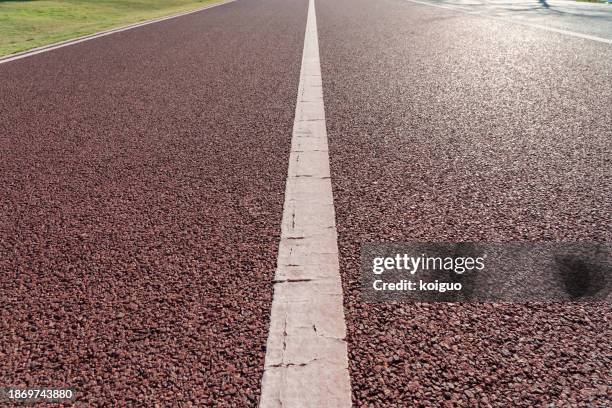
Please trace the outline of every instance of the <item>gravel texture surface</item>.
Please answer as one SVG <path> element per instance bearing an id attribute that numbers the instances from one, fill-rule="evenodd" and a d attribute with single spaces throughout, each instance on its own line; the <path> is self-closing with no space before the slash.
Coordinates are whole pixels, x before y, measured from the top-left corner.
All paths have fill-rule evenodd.
<path id="1" fill-rule="evenodd" d="M 612 190 L 611 155 L 612 50 L 608 45 L 396 0 L 318 0 L 317 5 L 323 79 L 348 330 L 350 368 L 354 402 L 358 407 L 449 406 L 519 407 L 558 406 L 602 407 L 611 405 L 612 377 L 611 308 L 609 304 L 365 304 L 359 293 L 359 258 L 362 242 L 393 241 L 611 241 Z"/>
<path id="2" fill-rule="evenodd" d="M 257 403 L 263 367 L 275 265 L 307 7 L 306 0 L 240 1 L 188 16 L 116 34 L 6 64 L 0 67 L 0 384 L 16 386 L 70 386 L 76 389 L 79 401 L 89 406 L 179 405 L 251 406 Z"/>

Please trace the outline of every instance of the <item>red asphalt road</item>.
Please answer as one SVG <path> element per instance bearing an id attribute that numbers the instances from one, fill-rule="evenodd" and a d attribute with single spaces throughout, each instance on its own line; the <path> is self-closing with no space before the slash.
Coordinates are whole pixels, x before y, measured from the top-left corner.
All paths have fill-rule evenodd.
<path id="1" fill-rule="evenodd" d="M 567 241 L 612 242 L 612 152 L 609 145 L 612 138 L 612 49 L 609 45 L 399 0 L 317 0 L 319 35 L 325 103 L 347 322 L 350 370 L 355 405 L 360 407 L 453 406 L 537 407 L 552 406 L 604 407 L 612 405 L 612 309 L 609 304 L 365 304 L 360 293 L 360 254 L 362 243 L 392 241 L 440 242 Z"/>
<path id="2" fill-rule="evenodd" d="M 242 0 L 223 6 L 0 65 L 0 385 L 74 387 L 80 401 L 90 405 L 159 405 L 252 406 L 257 404 L 264 355 L 307 8 L 305 0 Z M 542 406 L 606 406 L 611 390 L 610 305 L 531 304 L 527 305 L 369 305 L 360 301 L 358 252 L 364 242 L 405 241 L 611 240 L 610 144 L 612 51 L 608 45 L 395 0 L 316 0 L 322 70 L 347 321 L 353 402 L 358 406 Z"/>
<path id="3" fill-rule="evenodd" d="M 249 406 L 257 403 L 263 366 L 286 177 L 308 2 L 264 0 L 236 2 L 187 16 L 112 35 L 0 65 L 0 386 L 75 387 L 79 401 L 91 406 L 144 405 Z"/>

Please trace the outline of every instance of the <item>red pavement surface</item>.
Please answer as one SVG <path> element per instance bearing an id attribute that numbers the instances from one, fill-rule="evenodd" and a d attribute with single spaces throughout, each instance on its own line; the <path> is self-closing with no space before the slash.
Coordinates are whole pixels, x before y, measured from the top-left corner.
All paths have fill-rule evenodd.
<path id="1" fill-rule="evenodd" d="M 360 251 L 363 243 L 390 241 L 580 241 L 611 242 L 612 181 L 610 141 L 612 137 L 611 93 L 612 50 L 608 45 L 398 0 L 317 0 L 323 82 L 348 331 L 349 356 L 354 405 L 361 407 L 460 406 L 528 407 L 553 406 L 603 407 L 612 404 L 612 309 L 609 304 L 490 305 L 472 304 L 365 304 L 360 291 Z"/>
<path id="2" fill-rule="evenodd" d="M 0 65 L 0 384 L 8 386 L 69 386 L 76 389 L 79 401 L 91 406 L 144 405 L 248 406 L 256 404 L 263 367 L 274 272 L 307 6 L 305 1 L 264 0 L 237 2 L 191 15 L 116 34 Z"/>
<path id="3" fill-rule="evenodd" d="M 307 7 L 306 0 L 246 0 L 0 65 L 0 385 L 74 387 L 79 401 L 91 406 L 143 405 L 252 406 L 257 405 L 266 338 Z M 353 402 L 359 407 L 450 406 L 518 407 L 553 406 L 603 407 L 610 404 L 612 378 L 610 304 L 448 305 L 370 305 L 362 302 L 359 291 L 359 254 L 362 243 L 382 241 L 611 241 L 611 92 L 612 52 L 607 45 L 394 0 L 317 0 L 319 35 L 347 323 Z"/>

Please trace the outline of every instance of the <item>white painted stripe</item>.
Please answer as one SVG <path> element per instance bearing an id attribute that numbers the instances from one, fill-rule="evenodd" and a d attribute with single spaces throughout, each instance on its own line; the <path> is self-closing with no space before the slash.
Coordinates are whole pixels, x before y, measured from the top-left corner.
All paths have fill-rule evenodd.
<path id="1" fill-rule="evenodd" d="M 195 10 L 184 12 L 133 24 L 117 28 L 106 30 L 91 34 L 39 47 L 25 51 L 0 57 L 0 64 L 6 63 L 12 61 L 17 60 L 60 48 L 80 43 L 86 41 L 116 33 L 156 23 L 195 13 L 235 1 L 236 0 L 228 0 L 221 2 L 206 6 Z"/>
<path id="2" fill-rule="evenodd" d="M 423 5 L 451 10 L 466 14 L 476 15 L 488 18 L 512 23 L 539 29 L 584 39 L 600 42 L 608 44 L 612 44 L 612 39 L 605 38 L 556 28 L 539 24 L 530 23 L 516 18 L 509 18 L 487 15 L 480 11 L 472 11 L 448 5 L 431 3 L 431 2 L 416 0 L 404 0 L 406 1 Z"/>
<path id="3" fill-rule="evenodd" d="M 260 402 L 261 408 L 280 407 L 289 408 L 298 407 L 351 407 L 351 393 L 349 377 L 342 288 L 339 270 L 337 238 L 330 172 L 314 0 L 310 0 L 309 5 L 287 181 L 270 324 Z"/>

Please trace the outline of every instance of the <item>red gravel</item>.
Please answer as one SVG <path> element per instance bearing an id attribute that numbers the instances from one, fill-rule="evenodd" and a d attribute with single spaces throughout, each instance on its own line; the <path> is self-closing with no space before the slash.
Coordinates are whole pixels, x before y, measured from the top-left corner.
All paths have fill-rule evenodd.
<path id="1" fill-rule="evenodd" d="M 292 127 L 307 5 L 304 0 L 263 0 L 231 4 L 0 65 L 0 384 L 16 386 L 70 386 L 77 390 L 78 400 L 89 405 L 186 405 L 245 406 L 257 403 L 262 371 Z"/>
<path id="2" fill-rule="evenodd" d="M 348 331 L 350 369 L 354 403 L 360 407 L 452 406 L 515 407 L 556 406 L 602 407 L 612 405 L 612 351 L 611 308 L 609 304 L 365 304 L 360 294 L 359 252 L 364 242 L 397 241 L 611 241 L 612 182 L 610 141 L 612 137 L 611 87 L 612 51 L 607 45 L 395 0 L 317 0 L 317 6 L 323 79 Z"/>

